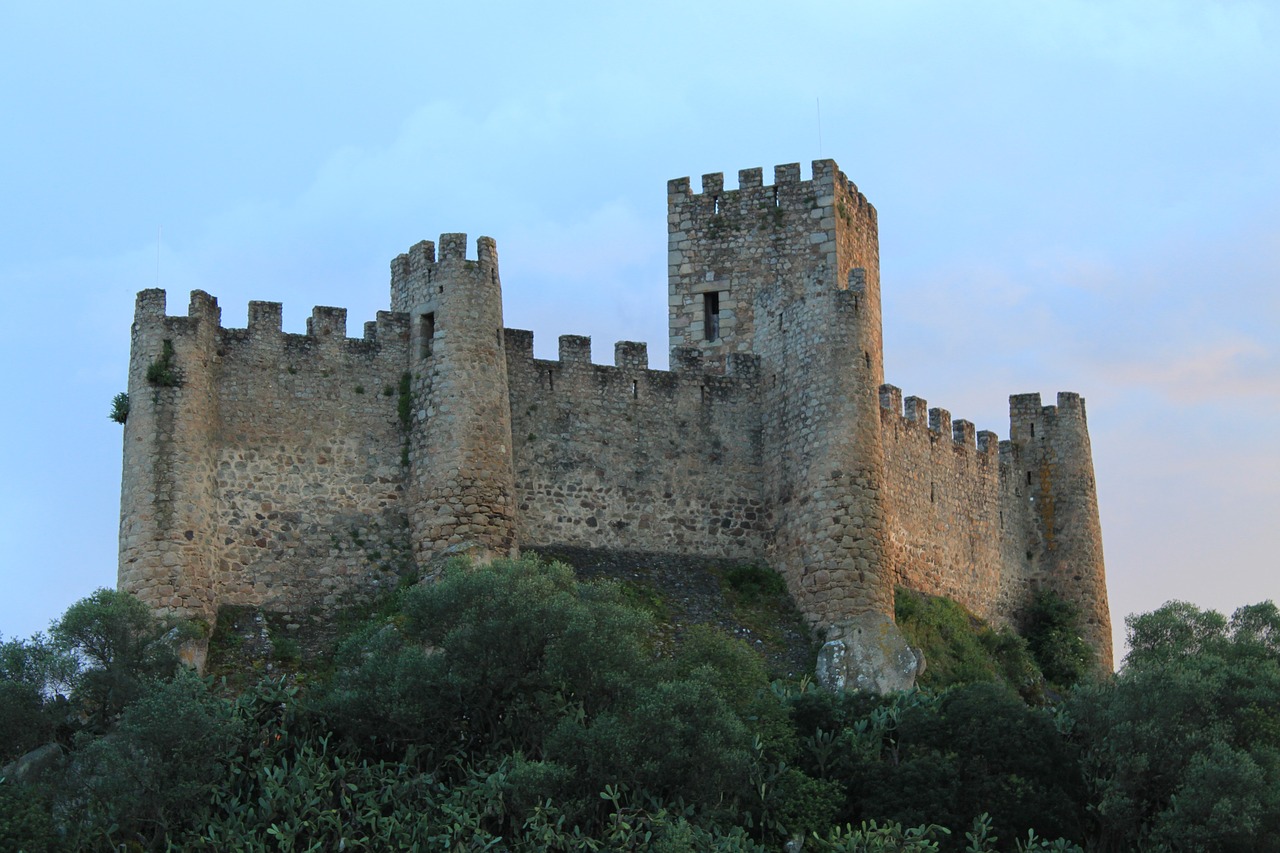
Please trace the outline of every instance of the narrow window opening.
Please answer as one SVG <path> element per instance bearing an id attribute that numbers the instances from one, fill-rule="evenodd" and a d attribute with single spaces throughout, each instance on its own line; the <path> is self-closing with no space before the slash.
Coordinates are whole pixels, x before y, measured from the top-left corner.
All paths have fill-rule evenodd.
<path id="1" fill-rule="evenodd" d="M 773 203 L 775 208 L 780 206 L 779 189 L 775 186 L 772 191 Z"/>
<path id="2" fill-rule="evenodd" d="M 999 521 L 1000 529 L 1004 529 L 1004 524 L 1003 511 L 1001 510 L 999 514 Z"/>
<path id="3" fill-rule="evenodd" d="M 1030 435 L 1033 439 L 1035 436 L 1035 425 L 1033 421 L 1030 425 Z"/>
<path id="4" fill-rule="evenodd" d="M 492 283 L 496 283 L 497 281 L 496 272 L 495 270 L 491 270 L 491 276 L 490 274 L 491 282 Z"/>
<path id="5" fill-rule="evenodd" d="M 869 351 L 864 351 L 864 356 L 865 366 L 870 369 L 871 366 L 871 361 Z"/>
<path id="6" fill-rule="evenodd" d="M 435 331 L 435 324 L 434 313 L 427 313 L 420 316 L 419 330 L 420 336 L 420 350 L 421 358 L 427 358 L 431 356 Z"/>
<path id="7" fill-rule="evenodd" d="M 718 215 L 720 212 L 720 200 L 719 196 L 715 196 L 713 200 L 713 214 Z"/>
<path id="8" fill-rule="evenodd" d="M 778 326 L 779 330 L 783 330 L 783 318 L 781 314 L 779 314 L 778 319 Z"/>
<path id="9" fill-rule="evenodd" d="M 720 336 L 720 309 L 718 292 L 704 293 L 704 338 L 708 341 L 718 340 Z"/>
<path id="10" fill-rule="evenodd" d="M 776 373 L 772 375 L 772 384 L 775 388 L 777 384 L 777 377 Z"/>
<path id="11" fill-rule="evenodd" d="M 442 294 L 444 291 L 444 286 L 439 284 L 437 293 Z"/>
<path id="12" fill-rule="evenodd" d="M 428 268 L 427 273 L 427 282 L 430 283 L 434 280 L 434 271 L 432 268 Z"/>
<path id="13" fill-rule="evenodd" d="M 930 502 L 931 504 L 935 503 L 935 484 L 931 482 L 930 491 Z"/>
<path id="14" fill-rule="evenodd" d="M 705 385 L 700 385 L 700 398 L 702 402 L 706 402 L 706 389 Z"/>
<path id="15" fill-rule="evenodd" d="M 633 399 L 638 399 L 638 383 L 636 380 L 632 380 L 631 385 L 631 390 Z"/>
<path id="16" fill-rule="evenodd" d="M 499 348 L 503 347 L 503 338 L 502 329 L 498 328 L 496 331 L 496 341 Z"/>
<path id="17" fill-rule="evenodd" d="M 549 391 L 554 391 L 554 376 L 552 370 L 546 371 L 547 385 Z"/>
<path id="18" fill-rule="evenodd" d="M 1032 472 L 1027 470 L 1026 477 L 1026 481 L 1027 485 L 1032 485 Z"/>

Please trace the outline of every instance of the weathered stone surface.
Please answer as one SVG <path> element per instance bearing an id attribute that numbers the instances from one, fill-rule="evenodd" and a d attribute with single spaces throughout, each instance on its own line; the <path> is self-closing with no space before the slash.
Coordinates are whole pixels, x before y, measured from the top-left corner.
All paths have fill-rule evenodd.
<path id="1" fill-rule="evenodd" d="M 223 329 L 216 299 L 197 290 L 185 317 L 167 315 L 163 290 L 139 293 L 133 331 L 121 514 L 120 585 L 157 607 L 207 619 L 224 603 L 298 611 L 359 599 L 452 553 L 512 554 L 522 545 L 665 553 L 766 563 L 778 570 L 816 632 L 869 614 L 891 615 L 896 584 L 954 598 L 997 625 L 1015 622 L 1036 588 L 1049 587 L 1081 605 L 1103 667 L 1111 664 L 1109 612 L 1084 400 L 1065 392 L 1052 407 L 1033 394 L 1011 397 L 1011 438 L 1006 442 L 884 383 L 877 211 L 832 161 L 819 160 L 805 181 L 797 164 L 779 166 L 767 186 L 759 169 L 743 170 L 733 190 L 719 173 L 704 176 L 700 193 L 684 177 L 668 184 L 670 371 L 651 370 L 645 344 L 619 342 L 611 366 L 592 363 L 590 338 L 562 335 L 557 360 L 534 358 L 532 332 L 504 328 L 496 245 L 481 237 L 470 260 L 465 234 L 421 242 L 392 262 L 391 306 L 356 339 L 347 338 L 345 309 L 315 308 L 304 335 L 283 334 L 278 303 L 250 303 L 248 329 Z M 177 383 L 149 383 L 148 368 L 165 359 Z"/>
<path id="2" fill-rule="evenodd" d="M 10 782 L 34 781 L 45 773 L 58 767 L 66 754 L 58 743 L 49 743 L 36 748 L 0 768 L 0 777 Z"/>
<path id="3" fill-rule="evenodd" d="M 828 628 L 826 641 L 820 649 L 816 671 L 817 681 L 829 690 L 853 690 L 879 693 L 910 689 L 918 676 L 924 672 L 926 663 L 921 652 L 909 646 L 900 631 L 888 615 L 880 613 L 866 613 L 856 618 L 832 625 Z"/>

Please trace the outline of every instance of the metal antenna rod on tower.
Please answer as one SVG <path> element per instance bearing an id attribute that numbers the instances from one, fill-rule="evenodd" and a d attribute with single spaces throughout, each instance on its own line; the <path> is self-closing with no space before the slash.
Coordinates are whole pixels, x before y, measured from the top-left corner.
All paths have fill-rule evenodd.
<path id="1" fill-rule="evenodd" d="M 822 133 L 821 122 L 820 97 L 815 98 L 817 109 L 817 119 L 818 141 L 818 152 L 820 158 L 822 154 Z"/>

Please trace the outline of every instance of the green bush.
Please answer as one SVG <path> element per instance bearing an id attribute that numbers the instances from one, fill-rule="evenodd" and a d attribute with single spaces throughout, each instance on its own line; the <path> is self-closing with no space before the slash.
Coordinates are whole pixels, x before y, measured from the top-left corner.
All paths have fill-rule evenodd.
<path id="1" fill-rule="evenodd" d="M 746 603 L 753 603 L 763 599 L 771 599 L 788 594 L 785 581 L 779 573 L 767 567 L 752 565 L 739 565 L 724 570 L 724 577 L 731 590 Z"/>
<path id="2" fill-rule="evenodd" d="M 39 853 L 63 849 L 51 815 L 53 799 L 46 788 L 33 785 L 12 783 L 0 778 L 0 850 Z"/>
<path id="3" fill-rule="evenodd" d="M 130 409 L 130 401 L 127 392 L 120 392 L 113 397 L 110 411 L 108 416 L 110 420 L 122 425 L 126 423 Z"/>
<path id="4" fill-rule="evenodd" d="M 165 339 L 163 343 L 162 353 L 157 359 L 149 364 L 146 373 L 146 380 L 151 384 L 158 387 L 177 387 L 182 384 L 181 377 L 174 363 L 175 351 L 171 340 Z"/>
<path id="5" fill-rule="evenodd" d="M 608 820 L 607 806 L 598 795 L 607 785 L 620 786 L 643 799 L 721 804 L 748 798 L 755 737 L 781 750 L 789 736 L 784 710 L 769 692 L 761 660 L 743 644 L 705 628 L 692 628 L 669 659 L 656 656 L 649 642 L 654 623 L 647 614 L 626 604 L 616 584 L 578 583 L 569 567 L 529 560 L 499 560 L 485 566 L 453 562 L 435 584 L 422 584 L 405 593 L 402 610 L 360 632 L 343 647 L 334 684 L 320 706 L 332 722 L 365 751 L 389 759 L 412 747 L 425 767 L 450 762 L 459 767 L 484 761 L 516 761 L 507 785 L 526 809 L 540 796 L 553 799 L 565 820 L 598 827 Z M 547 787 L 535 791 L 529 779 Z"/>
<path id="6" fill-rule="evenodd" d="M 1280 612 L 1272 602 L 1241 608 L 1228 620 L 1219 613 L 1172 601 L 1155 612 L 1128 618 L 1130 651 L 1117 678 L 1082 686 L 1075 691 L 1068 706 L 1075 723 L 1074 735 L 1084 749 L 1083 768 L 1090 785 L 1098 838 L 1108 849 L 1191 849 L 1232 851 L 1280 849 Z"/>
<path id="7" fill-rule="evenodd" d="M 1031 653 L 1048 681 L 1059 688 L 1070 688 L 1083 679 L 1096 666 L 1096 656 L 1082 635 L 1082 619 L 1079 607 L 1048 589 L 1037 592 L 1027 615 L 1024 633 Z"/>
<path id="8" fill-rule="evenodd" d="M 936 690 L 951 686 L 980 682 L 1002 682 L 1033 702 L 1040 698 L 1042 678 L 1023 640 L 1007 629 L 996 631 L 952 600 L 899 588 L 896 593 L 895 620 L 910 644 L 923 651 L 927 667 L 919 682 L 920 686 Z"/>
<path id="9" fill-rule="evenodd" d="M 564 713 L 594 714 L 630 689 L 629 682 L 648 665 L 643 643 L 648 622 L 644 615 L 622 604 L 616 587 L 576 583 L 571 569 L 558 564 L 503 560 L 482 567 L 455 560 L 436 583 L 416 586 L 405 594 L 402 614 L 371 626 L 344 645 L 339 654 L 339 671 L 324 707 L 345 730 L 367 743 L 422 747 L 435 758 L 459 751 L 470 756 L 523 750 L 533 755 Z"/>
<path id="10" fill-rule="evenodd" d="M 984 812 L 999 837 L 1025 836 L 1029 829 L 1077 840 L 1083 836 L 1084 789 L 1075 752 L 1060 734 L 1054 717 L 1046 710 L 1027 706 L 1011 689 L 994 681 L 954 687 L 938 695 L 915 690 L 883 696 L 832 695 L 818 690 L 789 699 L 800 747 L 796 757 L 800 769 L 815 778 L 838 783 L 845 795 L 834 822 L 891 821 L 907 827 L 936 824 L 949 830 L 933 839 L 944 849 L 958 849 L 972 820 Z"/>
<path id="11" fill-rule="evenodd" d="M 0 642 L 0 766 L 55 738 L 59 726 L 65 726 L 69 712 L 64 694 L 68 692 L 78 670 L 74 657 L 60 651 L 42 635 L 37 634 L 29 640 L 12 640 Z"/>
<path id="12" fill-rule="evenodd" d="M 81 661 L 81 665 L 74 677 L 71 697 L 87 716 L 90 725 L 101 729 L 141 694 L 147 679 L 170 676 L 178 666 L 177 645 L 187 638 L 190 629 L 157 619 L 150 608 L 128 593 L 100 588 L 90 596 L 73 604 L 49 630 L 54 646 Z"/>
<path id="13" fill-rule="evenodd" d="M 143 694 L 124 711 L 117 725 L 108 734 L 83 743 L 74 755 L 63 785 L 80 795 L 67 796 L 59 816 L 78 846 L 96 846 L 105 840 L 113 845 L 134 842 L 150 848 L 188 824 L 210 807 L 214 796 L 228 777 L 232 758 L 241 743 L 245 725 L 234 717 L 232 705 L 208 692 L 208 684 L 186 668 L 169 681 L 151 683 Z"/>
<path id="14" fill-rule="evenodd" d="M 45 713 L 45 704 L 39 691 L 30 685 L 10 680 L 0 680 L 0 766 L 45 743 L 52 737 L 54 729 L 53 722 Z"/>

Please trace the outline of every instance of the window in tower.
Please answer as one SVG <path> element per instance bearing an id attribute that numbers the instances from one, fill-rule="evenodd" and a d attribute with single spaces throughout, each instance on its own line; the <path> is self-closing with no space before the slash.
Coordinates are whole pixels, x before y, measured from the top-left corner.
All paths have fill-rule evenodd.
<path id="1" fill-rule="evenodd" d="M 718 292 L 704 293 L 704 338 L 708 341 L 717 341 L 720 336 L 720 309 Z"/>
<path id="2" fill-rule="evenodd" d="M 435 332 L 435 326 L 434 313 L 425 313 L 420 316 L 419 326 L 420 344 L 420 352 L 421 358 L 427 358 L 432 354 L 433 340 Z"/>

